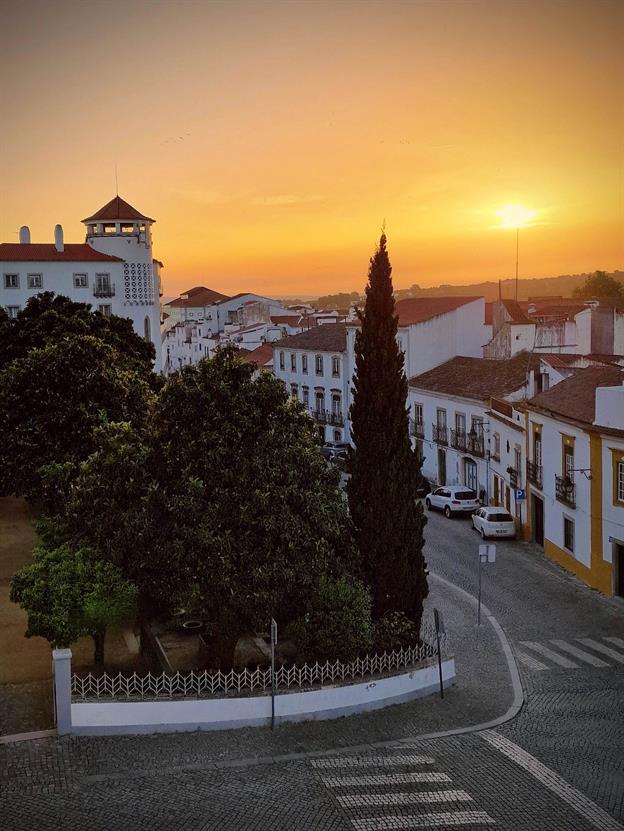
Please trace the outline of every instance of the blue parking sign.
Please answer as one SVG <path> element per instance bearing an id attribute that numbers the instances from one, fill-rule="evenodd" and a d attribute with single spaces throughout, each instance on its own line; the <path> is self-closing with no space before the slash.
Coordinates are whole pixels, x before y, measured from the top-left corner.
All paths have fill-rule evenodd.
<path id="1" fill-rule="evenodd" d="M 524 489 L 515 489 L 515 497 L 516 501 L 519 501 L 526 500 L 526 494 Z"/>

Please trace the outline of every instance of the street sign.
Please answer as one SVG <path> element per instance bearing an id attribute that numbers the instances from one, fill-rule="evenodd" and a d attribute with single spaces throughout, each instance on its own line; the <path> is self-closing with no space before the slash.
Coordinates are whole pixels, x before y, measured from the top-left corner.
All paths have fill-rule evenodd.
<path id="1" fill-rule="evenodd" d="M 526 493 L 524 489 L 515 489 L 514 494 L 515 492 L 515 500 L 517 501 L 521 501 L 526 500 Z"/>
<path id="2" fill-rule="evenodd" d="M 494 563 L 496 559 L 496 545 L 491 543 L 487 544 L 479 544 L 479 558 L 481 562 Z"/>
<path id="3" fill-rule="evenodd" d="M 434 609 L 434 620 L 436 631 L 441 633 L 445 633 L 445 628 L 442 615 L 435 607 Z"/>

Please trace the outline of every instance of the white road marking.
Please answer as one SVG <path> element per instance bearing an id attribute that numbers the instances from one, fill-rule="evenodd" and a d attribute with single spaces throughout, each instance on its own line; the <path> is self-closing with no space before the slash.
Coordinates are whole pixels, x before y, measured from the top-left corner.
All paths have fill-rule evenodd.
<path id="1" fill-rule="evenodd" d="M 544 664 L 531 656 L 527 655 L 528 654 L 518 652 L 517 655 L 518 660 L 531 669 L 540 671 L 548 669 L 547 665 Z"/>
<path id="2" fill-rule="evenodd" d="M 525 770 L 557 796 L 570 807 L 582 816 L 593 826 L 601 831 L 623 831 L 624 827 L 617 822 L 613 817 L 572 786 L 559 775 L 514 743 L 492 730 L 486 730 L 480 734 L 487 742 Z"/>
<path id="3" fill-rule="evenodd" d="M 412 829 L 436 827 L 447 827 L 465 825 L 476 825 L 480 824 L 491 825 L 496 823 L 485 811 L 463 811 L 461 812 L 440 812 L 428 814 L 407 815 L 392 817 L 378 817 L 366 819 L 352 819 L 351 823 L 357 831 L 399 831 L 399 829 Z"/>
<path id="4" fill-rule="evenodd" d="M 608 656 L 620 663 L 624 664 L 624 655 L 590 638 L 579 638 L 577 640 L 592 649 Z"/>
<path id="5" fill-rule="evenodd" d="M 413 804 L 430 804 L 448 802 L 473 801 L 471 796 L 462 790 L 452 790 L 442 791 L 388 793 L 382 794 L 361 794 L 335 797 L 341 806 L 346 808 L 355 807 L 372 807 L 395 806 Z"/>
<path id="6" fill-rule="evenodd" d="M 387 774 L 370 774 L 357 776 L 323 777 L 322 780 L 325 785 L 333 788 L 349 786 L 389 785 L 413 783 L 447 783 L 452 780 L 447 774 L 441 773 L 431 773 L 409 772 L 411 773 Z"/>
<path id="7" fill-rule="evenodd" d="M 598 667 L 609 667 L 610 664 L 570 644 L 563 640 L 557 640 L 553 639 L 550 641 L 560 649 L 568 652 L 575 657 L 592 665 Z"/>
<path id="8" fill-rule="evenodd" d="M 623 639 L 616 637 L 606 637 L 602 639 L 608 641 L 619 647 L 624 648 L 624 639 Z"/>
<path id="9" fill-rule="evenodd" d="M 548 658 L 555 663 L 565 668 L 579 668 L 579 666 L 567 658 L 560 655 L 542 644 L 535 642 L 529 642 L 523 641 L 519 643 L 523 646 L 537 652 Z"/>
<path id="10" fill-rule="evenodd" d="M 434 764 L 434 758 L 428 756 L 414 755 L 396 755 L 385 757 L 363 758 L 352 757 L 334 758 L 311 760 L 311 765 L 316 768 L 366 767 L 372 767 L 379 768 L 406 765 L 423 765 Z"/>

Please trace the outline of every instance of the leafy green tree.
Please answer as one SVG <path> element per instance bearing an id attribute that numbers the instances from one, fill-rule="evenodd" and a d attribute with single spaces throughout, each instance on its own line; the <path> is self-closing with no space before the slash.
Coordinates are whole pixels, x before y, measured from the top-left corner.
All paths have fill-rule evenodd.
<path id="1" fill-rule="evenodd" d="M 583 285 L 576 288 L 573 292 L 573 296 L 581 298 L 614 298 L 624 302 L 624 283 L 617 280 L 604 271 L 598 271 L 587 276 Z"/>
<path id="2" fill-rule="evenodd" d="M 80 336 L 73 335 L 47 346 L 29 349 L 24 357 L 15 360 L 0 372 L 0 417 L 4 430 L 3 441 L 0 447 L 0 490 L 5 493 L 21 494 L 35 500 L 54 496 L 43 485 L 44 468 L 57 465 L 65 466 L 65 477 L 69 476 L 67 466 L 78 464 L 95 449 L 94 430 L 103 424 L 113 421 L 129 421 L 137 425 L 143 421 L 151 394 L 146 378 L 118 360 L 119 354 L 117 350 L 90 335 Z"/>
<path id="3" fill-rule="evenodd" d="M 73 302 L 66 297 L 49 292 L 44 292 L 29 299 L 24 309 L 20 311 L 15 319 L 9 319 L 4 312 L 0 317 L 0 370 L 12 361 L 26 356 L 30 350 L 56 344 L 68 337 L 80 337 L 91 336 L 114 348 L 118 352 L 117 363 L 127 365 L 136 371 L 150 375 L 155 355 L 154 345 L 136 334 L 129 319 L 113 316 L 107 317 L 91 310 L 89 304 Z"/>
<path id="4" fill-rule="evenodd" d="M 56 647 L 67 647 L 83 635 L 92 636 L 94 643 L 94 664 L 103 666 L 106 629 L 130 620 L 134 612 L 136 597 L 136 588 L 124 578 L 120 570 L 112 564 L 98 559 L 87 549 L 74 550 L 64 546 L 51 550 L 41 546 L 35 549 L 32 563 L 25 566 L 16 573 L 11 582 L 10 599 L 24 608 L 28 614 L 27 637 L 42 636 Z"/>
<path id="5" fill-rule="evenodd" d="M 346 292 L 328 295 L 319 297 L 315 303 L 315 307 L 322 309 L 330 309 L 347 308 L 355 301 L 359 300 L 360 296 L 359 292 L 354 291 L 352 292 Z"/>
<path id="6" fill-rule="evenodd" d="M 408 431 L 407 382 L 404 371 L 404 358 L 397 342 L 397 326 L 390 265 L 384 233 L 370 265 L 364 313 L 360 313 L 361 326 L 355 340 L 355 368 L 351 411 L 352 437 L 355 448 L 351 460 L 351 478 L 347 486 L 350 510 L 365 577 L 373 591 L 373 619 L 381 618 L 388 611 L 404 611 L 419 628 L 423 602 L 428 592 L 423 553 L 423 531 L 425 520 L 416 492 L 420 476 L 420 461 L 412 450 Z"/>
<path id="7" fill-rule="evenodd" d="M 350 525 L 336 472 L 328 468 L 318 450 L 312 426 L 301 408 L 290 400 L 280 381 L 265 374 L 253 379 L 253 367 L 237 358 L 233 349 L 223 349 L 213 358 L 185 368 L 170 377 L 150 411 L 144 431 L 116 425 L 100 433 L 100 448 L 84 463 L 72 489 L 65 516 L 66 532 L 74 543 L 89 545 L 116 564 L 139 587 L 141 609 L 166 615 L 173 610 L 179 593 L 193 589 L 204 614 L 215 623 L 223 665 L 231 662 L 234 644 L 242 633 L 265 627 L 273 614 L 281 624 L 297 617 L 321 574 L 339 575 L 352 569 L 354 560 Z"/>

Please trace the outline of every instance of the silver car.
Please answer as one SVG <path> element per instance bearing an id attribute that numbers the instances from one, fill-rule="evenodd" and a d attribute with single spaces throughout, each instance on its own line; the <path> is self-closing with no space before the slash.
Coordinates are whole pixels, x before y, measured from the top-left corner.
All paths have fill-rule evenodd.
<path id="1" fill-rule="evenodd" d="M 446 517 L 449 518 L 455 514 L 465 514 L 472 513 L 482 506 L 475 492 L 463 486 L 445 486 L 434 489 L 426 498 L 425 502 L 426 506 L 429 510 L 436 509 L 443 511 Z"/>

